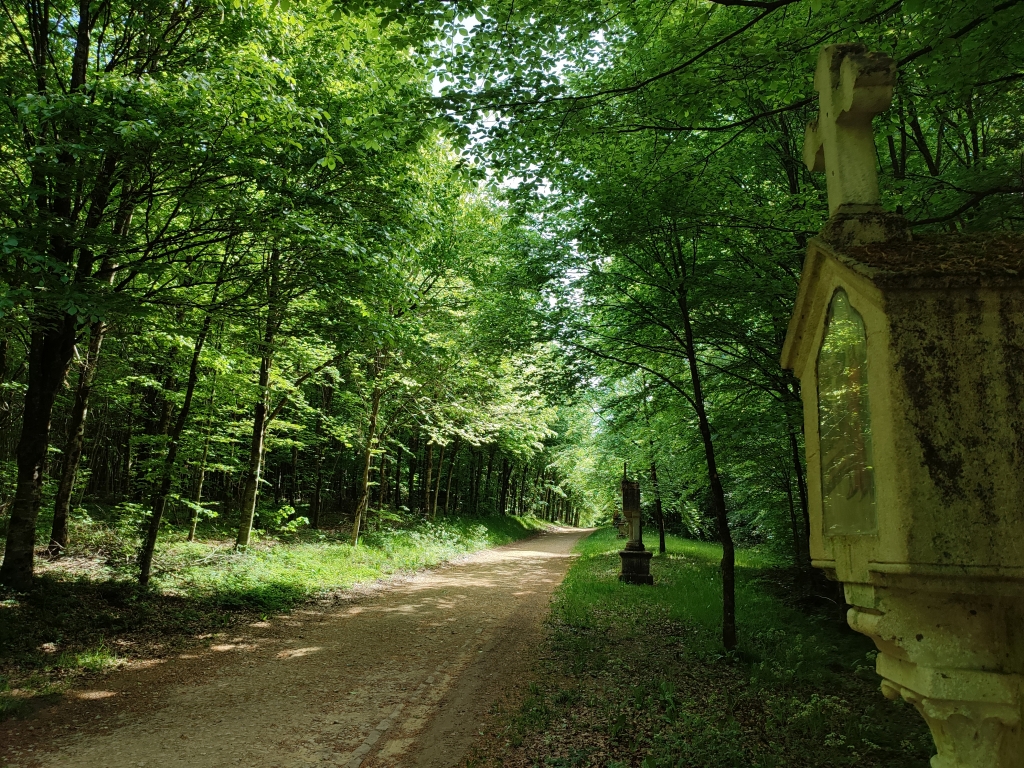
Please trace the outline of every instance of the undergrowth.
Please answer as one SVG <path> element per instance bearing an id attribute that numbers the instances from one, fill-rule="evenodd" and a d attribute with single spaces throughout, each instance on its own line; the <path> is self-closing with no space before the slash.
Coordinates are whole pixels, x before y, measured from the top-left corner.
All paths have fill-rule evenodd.
<path id="1" fill-rule="evenodd" d="M 925 768 L 933 749 L 925 723 L 909 705 L 885 700 L 878 690 L 872 643 L 836 620 L 838 611 L 802 611 L 777 588 L 779 573 L 769 558 L 750 550 L 737 555 L 738 652 L 725 655 L 720 644 L 721 589 L 718 547 L 669 536 L 667 554 L 653 557 L 654 586 L 632 586 L 618 582 L 620 541 L 610 529 L 602 529 L 578 545 L 579 555 L 557 595 L 550 621 L 551 632 L 535 678 L 517 705 L 497 712 L 468 766 L 646 768 L 773 768 L 781 766 L 894 766 Z M 644 543 L 657 554 L 655 537 Z"/>
<path id="2" fill-rule="evenodd" d="M 67 556 L 42 566 L 34 588 L 26 593 L 0 593 L 0 719 L 29 712 L 34 702 L 59 693 L 84 674 L 100 672 L 137 657 L 166 654 L 246 620 L 265 619 L 310 600 L 374 580 L 429 567 L 478 550 L 518 540 L 543 526 L 533 518 L 492 517 L 405 521 L 404 527 L 372 530 L 353 548 L 346 532 L 304 529 L 263 537 L 244 551 L 234 550 L 231 540 L 217 536 L 187 543 L 183 531 L 170 528 L 161 539 L 150 589 L 137 586 L 132 552 L 137 550 L 137 529 L 90 519 L 78 521 Z"/>

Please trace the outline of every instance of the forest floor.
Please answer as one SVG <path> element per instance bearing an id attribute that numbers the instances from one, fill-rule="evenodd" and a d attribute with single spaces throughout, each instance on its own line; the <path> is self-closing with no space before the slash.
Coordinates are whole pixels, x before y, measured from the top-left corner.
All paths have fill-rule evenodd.
<path id="1" fill-rule="evenodd" d="M 610 529 L 602 529 L 576 546 L 579 554 L 556 595 L 548 629 L 532 670 L 498 700 L 463 764 L 466 768 L 832 768 L 837 766 L 927 768 L 934 750 L 926 724 L 908 703 L 887 701 L 879 691 L 871 641 L 847 628 L 840 605 L 827 597 L 828 586 L 776 567 L 771 558 L 752 550 L 737 552 L 738 652 L 725 654 L 720 643 L 721 600 L 720 547 L 669 536 L 667 554 L 658 554 L 657 535 L 645 536 L 645 544 L 653 553 L 654 587 L 621 584 L 617 579 L 621 542 Z"/>
<path id="2" fill-rule="evenodd" d="M 190 652 L 131 664 L 66 693 L 60 703 L 0 725 L 0 764 L 6 768 L 160 766 L 342 766 L 380 768 L 402 765 L 426 768 L 456 764 L 478 733 L 477 728 L 505 683 L 525 675 L 543 638 L 542 623 L 550 608 L 550 597 L 568 569 L 571 550 L 586 531 L 557 528 L 524 541 L 472 555 L 459 562 L 372 590 L 356 591 L 341 604 L 314 605 L 231 629 Z"/>

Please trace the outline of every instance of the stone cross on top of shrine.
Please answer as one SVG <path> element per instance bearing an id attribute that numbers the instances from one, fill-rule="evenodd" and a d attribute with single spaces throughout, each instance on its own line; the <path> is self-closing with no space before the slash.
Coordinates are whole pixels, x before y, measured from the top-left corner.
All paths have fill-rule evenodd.
<path id="1" fill-rule="evenodd" d="M 881 52 L 870 52 L 863 44 L 840 44 L 826 47 L 820 52 L 813 84 L 819 95 L 819 117 L 807 126 L 803 156 L 809 171 L 826 173 L 830 215 L 868 213 L 878 210 L 880 200 L 876 166 L 876 154 L 871 119 L 891 106 L 897 67 L 893 59 Z"/>

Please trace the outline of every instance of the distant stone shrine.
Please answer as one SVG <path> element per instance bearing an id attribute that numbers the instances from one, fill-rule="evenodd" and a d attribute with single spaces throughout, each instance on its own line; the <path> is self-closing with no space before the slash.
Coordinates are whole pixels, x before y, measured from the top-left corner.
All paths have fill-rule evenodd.
<path id="1" fill-rule="evenodd" d="M 619 509 L 617 508 L 613 511 L 612 526 L 617 530 L 617 538 L 629 539 L 629 523 L 622 515 Z"/>
<path id="2" fill-rule="evenodd" d="M 650 562 L 653 554 L 645 549 L 642 539 L 642 526 L 640 502 L 640 489 L 639 482 L 629 480 L 624 472 L 621 485 L 623 514 L 628 532 L 628 541 L 623 550 L 619 552 L 621 563 L 620 580 L 628 583 L 639 584 L 653 584 L 653 578 L 650 572 Z"/>
<path id="3" fill-rule="evenodd" d="M 781 361 L 801 380 L 804 411 L 813 563 L 844 583 L 850 626 L 874 639 L 883 694 L 912 702 L 929 724 L 938 752 L 932 768 L 1019 768 L 1024 765 L 1022 697 L 1024 693 L 1024 237 L 947 235 L 911 238 L 905 221 L 880 209 L 871 118 L 890 105 L 896 64 L 887 56 L 850 43 L 822 50 L 815 75 L 821 113 L 807 131 L 804 157 L 810 170 L 826 172 L 831 220 L 810 243 Z"/>

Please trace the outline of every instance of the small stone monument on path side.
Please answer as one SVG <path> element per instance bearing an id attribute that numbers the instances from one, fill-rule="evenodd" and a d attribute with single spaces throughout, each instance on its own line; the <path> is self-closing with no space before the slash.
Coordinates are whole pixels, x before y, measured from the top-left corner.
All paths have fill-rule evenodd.
<path id="1" fill-rule="evenodd" d="M 653 584 L 653 578 L 650 572 L 650 564 L 653 554 L 645 549 L 642 539 L 642 526 L 640 502 L 640 487 L 638 481 L 629 480 L 624 467 L 623 479 L 621 484 L 622 496 L 622 510 L 628 530 L 628 541 L 623 550 L 619 552 L 621 563 L 620 581 L 636 584 Z"/>
<path id="2" fill-rule="evenodd" d="M 813 563 L 844 584 L 850 626 L 872 638 L 879 651 L 876 664 L 885 696 L 909 700 L 928 721 L 937 749 L 932 768 L 1019 768 L 1024 765 L 1022 726 L 1024 687 L 1024 237 L 953 234 L 912 237 L 904 220 L 880 207 L 871 117 L 890 107 L 896 66 L 888 56 L 851 43 L 823 49 L 814 75 L 821 111 L 806 135 L 805 156 L 809 169 L 827 174 L 830 220 L 810 243 L 781 361 L 802 381 Z"/>

